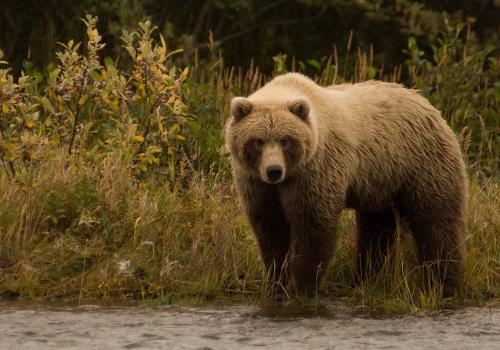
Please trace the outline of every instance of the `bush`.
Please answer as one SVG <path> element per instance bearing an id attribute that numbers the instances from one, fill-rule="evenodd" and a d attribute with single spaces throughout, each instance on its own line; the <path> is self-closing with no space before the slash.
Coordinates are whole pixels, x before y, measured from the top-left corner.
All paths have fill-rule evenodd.
<path id="1" fill-rule="evenodd" d="M 87 35 L 85 54 L 81 54 L 81 44 L 69 41 L 57 55 L 60 63 L 57 67 L 50 67 L 45 77 L 36 71 L 29 75 L 23 75 L 16 84 L 6 68 L 0 71 L 1 93 L 0 156 L 11 177 L 24 166 L 28 169 L 29 165 L 48 154 L 48 149 L 66 149 L 68 154 L 76 153 L 84 159 L 94 161 L 106 154 L 120 150 L 123 158 L 132 161 L 137 172 L 146 172 L 151 166 L 162 165 L 174 173 L 179 145 L 187 139 L 183 134 L 188 120 L 194 118 L 186 110 L 183 100 L 183 85 L 188 75 L 188 69 L 181 70 L 171 63 L 170 58 L 179 51 L 170 51 L 162 37 L 160 44 L 155 44 L 151 36 L 154 29 L 149 22 L 141 23 L 137 32 L 123 34 L 124 46 L 133 61 L 129 71 L 121 71 L 111 59 L 106 59 L 103 66 L 98 52 L 104 47 L 96 27 L 97 18 L 88 15 L 84 21 Z"/>

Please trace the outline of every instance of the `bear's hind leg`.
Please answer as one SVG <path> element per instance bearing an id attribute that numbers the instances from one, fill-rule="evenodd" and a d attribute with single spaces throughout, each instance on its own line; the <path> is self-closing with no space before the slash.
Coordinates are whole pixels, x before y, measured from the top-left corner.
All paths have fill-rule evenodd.
<path id="1" fill-rule="evenodd" d="M 365 279 L 370 275 L 379 271 L 383 264 L 387 255 L 393 246 L 395 241 L 396 233 L 396 221 L 393 209 L 390 207 L 378 212 L 371 212 L 356 210 L 357 236 L 357 248 L 356 279 L 358 283 Z"/>
<path id="2" fill-rule="evenodd" d="M 430 288 L 442 285 L 444 296 L 451 295 L 461 279 L 463 271 L 465 255 L 463 237 L 465 225 L 459 212 L 454 215 L 445 215 L 443 211 L 435 210 L 436 214 L 422 215 L 410 219 L 409 223 L 417 248 L 420 263 L 424 266 L 424 275 L 426 287 Z"/>

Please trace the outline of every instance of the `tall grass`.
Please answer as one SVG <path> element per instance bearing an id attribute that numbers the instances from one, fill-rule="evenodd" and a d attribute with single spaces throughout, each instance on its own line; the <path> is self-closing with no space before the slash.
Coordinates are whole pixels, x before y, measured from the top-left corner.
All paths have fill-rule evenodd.
<path id="1" fill-rule="evenodd" d="M 192 178 L 188 188 L 172 188 L 171 184 L 154 177 L 137 180 L 130 164 L 124 164 L 118 157 L 111 155 L 97 167 L 69 158 L 62 151 L 40 165 L 36 174 L 19 175 L 15 184 L 4 174 L 0 175 L 0 219 L 2 234 L 0 238 L 1 260 L 0 295 L 36 298 L 76 297 L 121 300 L 132 298 L 159 298 L 164 301 L 205 300 L 232 297 L 238 299 L 259 300 L 267 294 L 266 273 L 263 269 L 253 235 L 236 200 L 236 196 L 228 179 L 216 182 L 199 176 Z M 391 312 L 418 312 L 436 309 L 451 303 L 470 304 L 498 303 L 500 290 L 500 214 L 500 186 L 493 179 L 482 183 L 473 182 L 471 191 L 466 265 L 463 285 L 453 301 L 441 299 L 437 292 L 420 292 L 421 272 L 415 258 L 415 249 L 409 234 L 402 228 L 398 229 L 398 242 L 380 272 L 360 286 L 353 287 L 354 255 L 354 227 L 351 211 L 346 211 L 340 222 L 339 247 L 319 292 L 331 298 L 341 297 L 355 304 Z"/>
<path id="2" fill-rule="evenodd" d="M 32 297 L 74 296 L 114 298 L 176 296 L 208 298 L 230 292 L 247 293 L 240 283 L 245 282 L 249 291 L 257 292 L 255 285 L 260 277 L 260 262 L 249 232 L 226 182 L 215 184 L 201 178 L 192 179 L 189 190 L 172 189 L 169 183 L 158 183 L 156 179 L 137 181 L 130 166 L 111 156 L 103 161 L 97 169 L 81 163 L 70 167 L 65 153 L 59 153 L 41 166 L 35 178 L 20 176 L 15 184 L 10 183 L 4 173 L 1 177 L 0 217 L 2 225 L 1 248 L 2 268 L 0 293 L 15 294 Z"/>
<path id="3" fill-rule="evenodd" d="M 202 63 L 196 58 L 189 69 L 175 67 L 175 54 L 162 39 L 154 40 L 154 30 L 149 23 L 142 23 L 136 33 L 123 33 L 124 47 L 130 57 L 130 66 L 120 67 L 112 60 L 99 58 L 100 36 L 95 27 L 96 19 L 90 16 L 85 19 L 88 39 L 83 51 L 75 42 L 65 43 L 58 55 L 60 64 L 44 73 L 30 71 L 15 82 L 7 68 L 0 71 L 0 294 L 7 298 L 53 298 L 158 299 L 162 301 L 203 301 L 221 298 L 261 300 L 275 287 L 268 285 L 252 233 L 237 203 L 223 146 L 222 132 L 231 96 L 249 94 L 270 79 L 252 64 L 248 69 L 226 67 L 221 56 L 213 53 L 211 61 Z M 331 298 L 341 297 L 355 304 L 391 312 L 417 312 L 436 309 L 449 303 L 470 304 L 497 304 L 500 299 L 500 186 L 496 177 L 498 122 L 491 118 L 500 100 L 499 88 L 493 78 L 498 66 L 486 50 L 464 51 L 462 56 L 448 53 L 468 44 L 450 28 L 442 37 L 443 45 L 435 47 L 436 61 L 423 57 L 415 42 L 410 41 L 408 62 L 390 70 L 374 66 L 373 51 L 352 50 L 349 40 L 347 56 L 339 58 L 335 47 L 331 56 L 318 60 L 288 62 L 285 55 L 275 56 L 275 75 L 290 70 L 313 70 L 314 79 L 323 85 L 376 78 L 391 81 L 406 79 L 444 110 L 444 115 L 459 134 L 471 165 L 472 177 L 467 244 L 467 260 L 463 285 L 452 300 L 442 300 L 437 291 L 421 292 L 419 286 L 422 273 L 416 262 L 413 242 L 404 227 L 398 227 L 398 242 L 381 270 L 361 286 L 353 287 L 354 228 L 352 212 L 346 211 L 341 219 L 339 247 L 319 292 Z M 461 67 L 481 75 L 456 96 L 449 93 L 450 85 L 465 80 L 469 73 L 459 77 Z M 437 68 L 445 78 L 435 78 Z"/>

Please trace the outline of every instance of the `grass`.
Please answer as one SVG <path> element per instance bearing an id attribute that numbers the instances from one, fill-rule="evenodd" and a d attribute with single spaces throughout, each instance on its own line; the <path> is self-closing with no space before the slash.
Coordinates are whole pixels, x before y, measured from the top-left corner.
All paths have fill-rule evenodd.
<path id="1" fill-rule="evenodd" d="M 74 42 L 67 43 L 57 55 L 61 64 L 43 73 L 30 71 L 16 82 L 8 69 L 0 69 L 0 294 L 7 299 L 25 298 L 35 300 L 70 299 L 78 302 L 89 298 L 118 301 L 141 300 L 148 304 L 167 303 L 203 303 L 216 300 L 228 301 L 269 302 L 265 297 L 273 287 L 268 285 L 253 235 L 239 207 L 229 173 L 228 161 L 222 150 L 222 132 L 231 96 L 249 94 L 271 78 L 252 65 L 247 70 L 224 66 L 222 57 L 214 55 L 211 63 L 195 61 L 190 69 L 178 69 L 170 60 L 172 53 L 163 41 L 153 40 L 151 23 L 142 23 L 137 33 L 124 33 L 124 47 L 130 56 L 130 66 L 120 67 L 114 59 L 100 59 L 101 38 L 96 29 L 96 18 L 87 15 L 85 23 L 88 35 L 84 55 Z M 377 78 L 388 81 L 400 81 L 406 72 L 408 85 L 417 88 L 439 108 L 459 137 L 472 173 L 467 244 L 467 259 L 463 285 L 453 299 L 442 299 L 437 291 L 420 292 L 422 269 L 417 265 L 413 243 L 405 227 L 398 227 L 398 242 L 381 270 L 361 286 L 353 287 L 354 241 L 353 212 L 346 211 L 340 221 L 338 250 L 319 289 L 321 296 L 309 300 L 288 298 L 283 304 L 298 304 L 317 309 L 324 299 L 341 299 L 369 311 L 393 313 L 421 313 L 458 305 L 500 305 L 500 184 L 498 180 L 498 106 L 500 102 L 500 85 L 494 82 L 499 66 L 487 49 L 475 51 L 460 39 L 460 30 L 449 27 L 433 49 L 436 61 L 425 58 L 414 41 L 410 40 L 408 61 L 390 70 L 373 66 L 374 50 L 350 52 L 351 41 L 345 58 L 339 58 L 335 48 L 331 56 L 318 61 L 312 77 L 322 85 Z M 277 75 L 289 69 L 285 55 L 274 56 Z M 292 61 L 289 70 L 300 70 L 304 63 Z"/>
<path id="2" fill-rule="evenodd" d="M 37 175 L 22 177 L 14 186 L 2 178 L 0 218 L 6 233 L 2 235 L 2 261 L 1 292 L 36 298 L 62 295 L 121 299 L 130 298 L 163 297 L 167 294 L 177 297 L 203 296 L 207 298 L 214 297 L 221 292 L 240 292 L 238 276 L 247 273 L 255 279 L 260 263 L 247 229 L 237 207 L 222 185 L 209 184 L 206 180 L 194 179 L 188 191 L 176 189 L 165 183 L 138 182 L 129 168 L 112 158 L 105 160 L 102 169 L 95 170 L 83 164 L 67 169 L 65 157 L 60 156 L 42 166 Z"/>
<path id="3" fill-rule="evenodd" d="M 10 182 L 4 172 L 0 177 L 0 268 L 0 295 L 38 300 L 65 298 L 77 300 L 92 298 L 117 301 L 135 299 L 156 303 L 190 302 L 197 303 L 215 300 L 261 302 L 266 294 L 265 274 L 252 233 L 239 207 L 230 181 L 217 181 L 197 175 L 187 184 L 173 186 L 157 175 L 138 181 L 131 167 L 112 155 L 105 159 L 98 169 L 84 162 L 59 153 L 40 165 L 36 173 L 19 174 L 15 182 Z M 500 301 L 500 214 L 500 186 L 495 180 L 480 183 L 472 181 L 469 214 L 469 233 L 467 237 L 467 260 L 463 285 L 454 299 L 440 299 L 438 291 L 422 293 L 419 288 L 420 268 L 416 265 L 413 243 L 404 229 L 400 228 L 396 247 L 381 271 L 361 286 L 352 287 L 354 236 L 353 212 L 346 211 L 340 222 L 339 247 L 320 290 L 323 299 L 342 299 L 369 310 L 393 313 L 415 313 L 432 311 L 451 305 L 498 305 Z M 317 300 L 297 301 L 305 305 L 311 303 L 317 306 Z M 296 299 L 284 303 L 297 303 Z"/>

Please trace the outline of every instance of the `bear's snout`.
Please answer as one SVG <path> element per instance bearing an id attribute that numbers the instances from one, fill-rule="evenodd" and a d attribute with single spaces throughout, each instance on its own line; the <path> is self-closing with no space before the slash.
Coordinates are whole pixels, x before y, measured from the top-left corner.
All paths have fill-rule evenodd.
<path id="1" fill-rule="evenodd" d="M 277 165 L 272 165 L 267 167 L 266 172 L 267 177 L 271 183 L 274 183 L 279 181 L 280 180 L 281 180 L 283 174 L 283 170 L 281 166 Z"/>
<path id="2" fill-rule="evenodd" d="M 275 142 L 271 142 L 263 146 L 259 167 L 260 176 L 263 181 L 272 184 L 276 184 L 284 180 L 284 178 L 286 175 L 286 167 L 284 155 L 280 145 Z"/>

